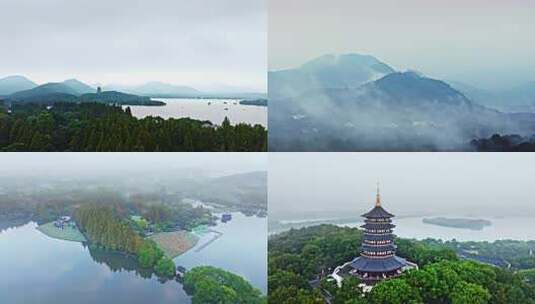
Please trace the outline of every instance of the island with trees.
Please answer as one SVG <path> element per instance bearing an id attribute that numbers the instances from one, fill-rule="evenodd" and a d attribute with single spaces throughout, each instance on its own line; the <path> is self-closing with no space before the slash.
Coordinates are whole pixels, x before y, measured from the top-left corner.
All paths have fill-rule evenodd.
<path id="1" fill-rule="evenodd" d="M 335 267 L 351 259 L 359 252 L 362 239 L 362 231 L 357 228 L 339 227 L 332 225 L 320 225 L 299 229 L 294 229 L 272 236 L 269 240 L 268 272 L 269 303 L 276 303 L 350 303 L 396 304 L 417 303 L 528 303 L 535 303 L 535 285 L 532 285 L 533 271 L 511 267 L 499 267 L 466 259 L 457 253 L 454 248 L 456 244 L 433 240 L 420 241 L 396 238 L 397 254 L 418 264 L 420 269 L 410 270 L 397 278 L 383 281 L 374 286 L 369 292 L 364 292 L 359 285 L 358 279 L 354 278 L 344 280 L 341 288 L 328 276 Z"/>
<path id="2" fill-rule="evenodd" d="M 262 295 L 261 291 L 253 287 L 245 280 L 239 276 L 221 269 L 209 266 L 201 266 L 192 269 L 185 274 L 183 280 L 184 284 L 184 288 L 188 293 L 192 295 L 192 304 L 214 303 L 229 304 L 256 304 L 267 303 L 266 297 Z"/>
<path id="3" fill-rule="evenodd" d="M 433 217 L 435 218 L 423 218 L 422 222 L 426 224 L 435 225 L 445 227 L 464 229 L 477 230 L 481 230 L 487 227 L 492 225 L 492 221 L 481 219 L 457 218 Z"/>
<path id="4" fill-rule="evenodd" d="M 136 151 L 143 152 L 160 151 L 164 152 L 193 151 L 214 152 L 218 151 L 261 152 L 267 150 L 267 131 L 264 126 L 241 123 L 233 126 L 227 118 L 219 125 L 215 125 L 208 121 L 195 120 L 190 118 L 166 119 L 151 116 L 140 119 L 132 116 L 130 109 L 119 106 L 99 103 L 56 103 L 52 106 L 33 104 L 17 104 L 12 106 L 10 112 L 0 112 L 0 151 L 80 151 L 95 152 Z"/>
<path id="5" fill-rule="evenodd" d="M 245 100 L 241 100 L 239 103 L 242 105 L 248 105 L 259 106 L 263 106 L 267 107 L 268 105 L 268 100 L 266 99 L 247 99 Z"/>

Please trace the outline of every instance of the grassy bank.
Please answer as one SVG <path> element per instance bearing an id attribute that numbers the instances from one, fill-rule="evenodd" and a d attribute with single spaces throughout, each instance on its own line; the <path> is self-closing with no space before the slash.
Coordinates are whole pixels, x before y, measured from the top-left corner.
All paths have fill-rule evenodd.
<path id="1" fill-rule="evenodd" d="M 37 229 L 46 235 L 52 238 L 70 241 L 78 242 L 82 242 L 87 241 L 83 235 L 77 228 L 66 225 L 64 229 L 61 229 L 54 226 L 54 222 L 50 222 L 39 226 L 38 225 Z"/>
<path id="2" fill-rule="evenodd" d="M 166 256 L 170 258 L 174 258 L 182 254 L 190 249 L 196 245 L 199 239 L 196 235 L 190 232 L 186 231 L 177 231 L 173 232 L 165 232 L 154 234 L 148 238 L 155 241 L 158 245 L 164 252 Z"/>

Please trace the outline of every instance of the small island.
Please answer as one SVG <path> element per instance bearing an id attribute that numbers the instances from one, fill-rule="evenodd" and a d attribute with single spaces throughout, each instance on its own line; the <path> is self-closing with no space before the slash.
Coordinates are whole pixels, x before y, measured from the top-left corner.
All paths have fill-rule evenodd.
<path id="1" fill-rule="evenodd" d="M 428 224 L 446 227 L 455 228 L 475 230 L 481 230 L 486 227 L 492 225 L 492 222 L 487 220 L 481 219 L 456 218 L 436 217 L 434 218 L 426 218 L 422 219 L 422 223 Z"/>
<path id="2" fill-rule="evenodd" d="M 261 106 L 267 107 L 268 105 L 268 100 L 266 99 L 256 99 L 254 100 L 242 100 L 239 102 L 241 106 L 242 105 L 246 105 Z"/>
<path id="3" fill-rule="evenodd" d="M 186 292 L 192 296 L 192 303 L 242 303 L 261 304 L 266 303 L 266 298 L 259 289 L 254 288 L 251 284 L 241 277 L 225 270 L 210 266 L 198 266 L 187 272 L 184 276 L 184 288 Z"/>

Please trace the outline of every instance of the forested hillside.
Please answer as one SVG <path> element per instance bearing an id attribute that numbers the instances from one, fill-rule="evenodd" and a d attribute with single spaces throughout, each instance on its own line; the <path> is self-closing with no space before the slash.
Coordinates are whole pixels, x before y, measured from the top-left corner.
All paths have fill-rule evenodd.
<path id="1" fill-rule="evenodd" d="M 187 118 L 175 119 L 164 119 L 157 117 L 148 117 L 141 119 L 132 116 L 129 107 L 124 110 L 120 107 L 94 103 L 73 104 L 69 103 L 56 103 L 51 109 L 38 105 L 14 105 L 10 114 L 0 112 L 0 151 L 95 151 L 99 152 L 124 151 L 257 151 L 267 151 L 267 131 L 263 126 L 257 125 L 240 124 L 232 126 L 227 118 L 220 127 L 207 122 Z"/>
<path id="2" fill-rule="evenodd" d="M 404 273 L 401 277 L 379 283 L 368 293 L 363 293 L 358 286 L 358 278 L 345 280 L 342 288 L 338 288 L 330 281 L 323 277 L 318 288 L 312 288 L 309 282 L 321 276 L 322 270 L 326 275 L 337 266 L 358 256 L 363 233 L 356 228 L 343 228 L 331 225 L 320 225 L 286 232 L 273 236 L 269 241 L 269 255 L 268 259 L 269 273 L 268 281 L 269 291 L 268 303 L 324 303 L 324 297 L 330 295 L 333 303 L 355 304 L 360 303 L 388 304 L 425 303 L 437 304 L 448 303 L 456 304 L 467 303 L 535 303 L 535 286 L 529 283 L 530 273 L 518 273 L 505 269 L 470 261 L 460 260 L 453 249 L 438 243 L 434 244 L 413 240 L 397 239 L 398 255 L 418 264 L 421 268 Z"/>

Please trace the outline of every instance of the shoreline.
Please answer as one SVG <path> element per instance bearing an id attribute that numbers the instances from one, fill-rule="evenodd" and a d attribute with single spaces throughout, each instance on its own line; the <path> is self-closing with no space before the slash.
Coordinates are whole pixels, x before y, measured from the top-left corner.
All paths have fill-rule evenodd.
<path id="1" fill-rule="evenodd" d="M 73 227 L 67 226 L 66 228 L 60 229 L 54 226 L 54 222 L 49 222 L 41 225 L 37 225 L 36 229 L 45 235 L 51 238 L 60 240 L 76 242 L 80 243 L 87 242 L 87 238 L 79 231 L 77 227 Z"/>

